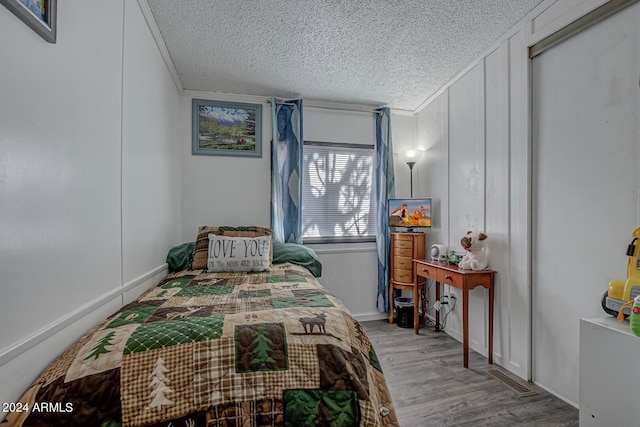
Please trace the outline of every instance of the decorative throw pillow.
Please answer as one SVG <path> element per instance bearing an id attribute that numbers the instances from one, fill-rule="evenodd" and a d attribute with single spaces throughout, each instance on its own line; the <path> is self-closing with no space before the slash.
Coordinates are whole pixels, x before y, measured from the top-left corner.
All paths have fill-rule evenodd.
<path id="1" fill-rule="evenodd" d="M 193 255 L 193 251 L 195 243 L 194 242 L 190 242 L 171 248 L 169 251 L 166 258 L 166 262 L 169 267 L 169 271 L 172 272 L 179 271 L 185 269 L 191 269 L 192 259 Z"/>
<path id="2" fill-rule="evenodd" d="M 320 277 L 322 272 L 322 265 L 317 255 L 314 250 L 301 244 L 273 242 L 273 247 L 272 264 L 286 263 L 287 262 L 303 266 L 309 270 L 315 277 Z"/>
<path id="3" fill-rule="evenodd" d="M 213 234 L 208 235 L 209 242 L 207 270 L 210 272 L 235 272 L 258 271 L 270 271 L 271 236 L 251 237 L 232 237 L 220 236 Z"/>
<path id="4" fill-rule="evenodd" d="M 218 226 L 200 226 L 194 248 L 192 267 L 195 270 L 207 268 L 209 242 L 208 235 L 211 234 L 235 237 L 248 237 L 271 236 L 272 232 L 271 228 L 255 226 L 242 226 L 238 227 Z"/>

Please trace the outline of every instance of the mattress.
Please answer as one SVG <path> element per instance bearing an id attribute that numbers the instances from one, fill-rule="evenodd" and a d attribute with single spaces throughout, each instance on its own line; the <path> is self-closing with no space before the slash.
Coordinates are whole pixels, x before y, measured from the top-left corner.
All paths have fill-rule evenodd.
<path id="1" fill-rule="evenodd" d="M 274 265 L 268 273 L 212 273 L 184 270 L 171 273 L 158 284 L 87 333 L 51 364 L 13 406 L 2 426 L 189 426 L 397 426 L 397 419 L 382 370 L 366 332 L 338 299 L 327 291 L 306 268 L 286 263 Z"/>

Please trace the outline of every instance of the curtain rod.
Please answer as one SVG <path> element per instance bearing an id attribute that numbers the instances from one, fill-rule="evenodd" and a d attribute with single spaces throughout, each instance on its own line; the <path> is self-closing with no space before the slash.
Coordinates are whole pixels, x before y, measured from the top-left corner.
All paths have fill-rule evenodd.
<path id="1" fill-rule="evenodd" d="M 310 108 L 326 109 L 335 110 L 350 111 L 354 112 L 371 113 L 382 115 L 383 113 L 382 111 L 370 110 L 361 110 L 353 108 L 349 108 L 345 107 L 343 108 L 339 107 L 321 106 L 308 105 L 307 107 Z"/>
<path id="2" fill-rule="evenodd" d="M 382 111 L 370 110 L 362 110 L 346 108 L 335 107 L 325 106 L 320 106 L 308 105 L 307 108 L 312 108 L 325 109 L 336 110 L 349 111 L 367 113 L 372 113 L 382 115 L 383 113 Z M 296 104 L 283 102 L 276 102 L 276 105 L 286 105 L 292 108 L 296 108 Z M 271 100 L 266 101 L 269 105 L 271 102 Z"/>
<path id="3" fill-rule="evenodd" d="M 278 101 L 274 103 L 277 105 L 286 105 L 291 107 L 292 109 L 296 107 L 296 104 L 293 103 L 279 102 Z M 266 100 L 267 104 L 271 104 L 271 100 Z"/>

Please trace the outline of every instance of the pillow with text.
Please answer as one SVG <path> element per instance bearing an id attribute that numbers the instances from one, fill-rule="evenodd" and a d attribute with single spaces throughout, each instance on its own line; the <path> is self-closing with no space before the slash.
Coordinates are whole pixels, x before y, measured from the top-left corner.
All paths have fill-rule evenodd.
<path id="1" fill-rule="evenodd" d="M 243 272 L 252 271 L 256 272 L 265 271 L 270 271 L 271 236 L 249 237 L 230 237 L 213 234 L 208 235 L 209 242 L 207 268 L 208 272 Z"/>
<path id="2" fill-rule="evenodd" d="M 192 269 L 196 270 L 201 269 L 206 269 L 208 260 L 208 248 L 209 246 L 208 235 L 211 234 L 233 237 L 250 237 L 267 236 L 271 237 L 272 233 L 271 228 L 256 226 L 200 226 L 198 230 L 193 254 Z M 270 250 L 272 254 L 274 251 Z"/>

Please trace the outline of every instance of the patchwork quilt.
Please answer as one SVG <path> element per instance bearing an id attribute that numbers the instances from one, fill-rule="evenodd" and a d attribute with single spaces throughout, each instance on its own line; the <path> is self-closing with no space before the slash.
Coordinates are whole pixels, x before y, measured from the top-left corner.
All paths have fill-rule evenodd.
<path id="1" fill-rule="evenodd" d="M 163 281 L 86 334 L 46 369 L 8 415 L 2 426 L 164 426 L 169 427 L 226 426 L 397 426 L 398 422 L 378 359 L 364 330 L 338 299 L 326 291 L 304 267 L 286 263 L 274 266 L 270 272 L 250 273 L 212 273 L 185 270 L 168 275 Z"/>

